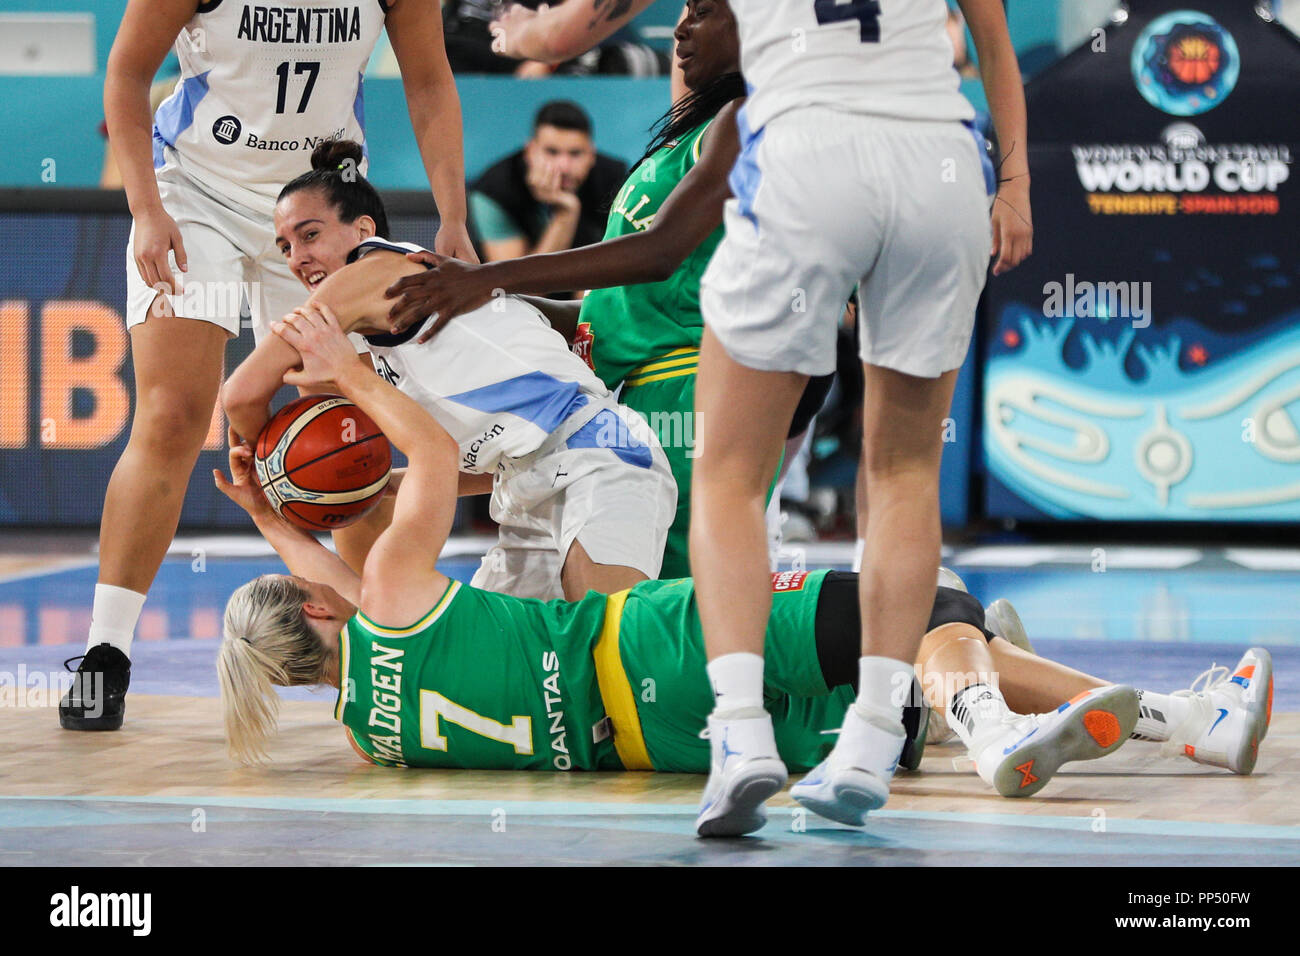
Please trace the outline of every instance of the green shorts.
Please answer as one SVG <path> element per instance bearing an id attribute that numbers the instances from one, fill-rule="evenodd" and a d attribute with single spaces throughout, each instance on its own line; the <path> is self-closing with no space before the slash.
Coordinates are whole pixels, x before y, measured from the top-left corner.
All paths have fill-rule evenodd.
<path id="1" fill-rule="evenodd" d="M 690 576 L 689 551 L 690 488 L 695 451 L 694 416 L 694 397 L 696 376 L 693 372 L 631 387 L 625 385 L 620 397 L 621 402 L 640 413 L 654 429 L 666 456 L 678 490 L 676 513 L 668 533 L 660 576 L 665 579 Z"/>
<path id="2" fill-rule="evenodd" d="M 689 556 L 689 536 L 692 470 L 697 453 L 698 435 L 694 426 L 694 403 L 696 376 L 693 371 L 689 374 L 678 375 L 630 387 L 625 384 L 619 401 L 642 415 L 655 431 L 669 463 L 678 491 L 676 514 L 668 532 L 660 575 L 661 579 L 683 578 L 691 575 Z M 769 502 L 775 490 L 775 479 L 767 491 Z"/>
<path id="3" fill-rule="evenodd" d="M 619 655 L 635 700 L 645 750 L 654 769 L 661 771 L 707 773 L 710 765 L 710 742 L 699 737 L 714 702 L 706 670 L 706 654 L 691 580 L 642 583 L 627 597 L 619 627 Z M 850 687 L 827 688 L 818 660 L 815 627 L 820 588 L 828 571 L 784 572 L 774 576 L 773 604 L 766 635 L 764 705 L 773 718 L 779 754 L 793 773 L 809 770 L 828 755 L 840 724 L 855 695 Z"/>

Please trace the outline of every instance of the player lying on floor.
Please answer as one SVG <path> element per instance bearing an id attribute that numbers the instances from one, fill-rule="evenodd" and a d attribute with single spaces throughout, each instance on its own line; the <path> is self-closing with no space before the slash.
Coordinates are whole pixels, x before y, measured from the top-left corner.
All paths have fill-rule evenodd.
<path id="1" fill-rule="evenodd" d="M 329 309 L 313 308 L 274 329 L 302 354 L 303 369 L 286 376 L 290 384 L 331 380 L 373 418 L 410 463 L 395 504 L 392 522 L 374 544 L 360 576 L 308 534 L 276 517 L 252 477 L 249 450 L 231 449 L 232 481 L 214 472 L 218 487 L 247 511 L 293 575 L 265 575 L 241 587 L 228 602 L 218 668 L 231 756 L 248 763 L 261 759 L 277 723 L 277 685 L 327 685 L 341 688 L 335 712 L 359 754 L 382 765 L 487 769 L 650 769 L 703 773 L 709 768 L 710 744 L 698 734 L 713 706 L 691 580 L 644 582 L 615 595 L 545 603 L 486 592 L 451 581 L 434 568 L 455 512 L 456 446 L 454 440 L 412 400 L 358 366 Z M 931 699 L 975 719 L 959 724 L 974 748 L 1003 750 L 1000 759 L 972 752 L 984 778 L 1026 796 L 1046 783 L 1058 765 L 1115 750 L 1139 725 L 1137 691 L 1100 682 L 1014 648 L 982 631 L 987 614 L 970 594 L 942 586 L 937 593 L 920 673 L 939 690 Z M 828 737 L 854 700 L 859 628 L 856 575 L 818 570 L 774 576 L 774 611 L 767 631 L 767 701 L 782 759 L 799 772 L 817 765 L 832 744 Z M 1045 699 L 1056 692 L 1078 697 L 1063 706 L 1053 697 L 1042 714 L 1012 718 L 993 692 L 971 694 L 967 669 L 995 677 L 998 660 L 1009 669 L 1012 690 Z M 917 765 L 925 733 L 922 708 L 913 708 L 903 765 Z M 1249 720 L 1248 704 L 1232 703 L 1232 727 Z M 1233 683 L 1213 701 L 1240 699 L 1242 688 Z M 1015 768 L 1031 761 L 1031 783 Z M 745 740 L 727 740 L 728 749 L 744 749 Z"/>
<path id="2" fill-rule="evenodd" d="M 489 552 L 474 579 L 476 586 L 526 597 L 576 599 L 592 589 L 606 594 L 659 574 L 666 537 L 676 511 L 676 485 L 661 446 L 639 414 L 617 403 L 605 386 L 534 307 L 515 297 L 502 297 L 479 310 L 474 323 L 461 323 L 426 344 L 408 343 L 419 331 L 389 335 L 387 288 L 398 277 L 425 269 L 405 257 L 419 246 L 397 245 L 375 237 L 389 231 L 384 207 L 374 188 L 356 172 L 362 154 L 356 143 L 331 141 L 313 152 L 313 170 L 284 186 L 275 209 L 276 240 L 295 275 L 311 293 L 308 302 L 329 305 L 347 330 L 364 334 L 377 371 L 429 412 L 457 442 L 461 493 L 491 493 L 490 515 L 500 525 L 498 545 Z M 298 366 L 302 358 L 281 336 L 268 336 L 233 373 L 221 391 L 234 436 L 252 442 L 270 416 L 270 402 L 288 370 Z M 339 552 L 357 569 L 389 518 L 388 502 L 357 524 L 334 535 Z"/>
<path id="3" fill-rule="evenodd" d="M 972 611 L 955 623 L 936 627 L 937 620 L 955 616 L 933 614 L 915 665 L 933 713 L 928 723 L 930 741 L 938 739 L 941 718 L 964 743 L 981 776 L 1005 795 L 1028 795 L 1043 786 L 1042 773 L 1054 771 L 1040 761 L 1030 766 L 1021 747 L 1017 759 L 1004 760 L 1004 750 L 1043 725 L 1042 719 L 1018 716 L 1055 711 L 1059 706 L 1109 686 L 1107 682 L 1034 654 L 1015 609 L 1004 599 L 995 602 L 981 617 Z M 1271 715 L 1273 688 L 1271 656 L 1264 648 L 1250 648 L 1231 672 L 1225 667 L 1211 667 L 1192 682 L 1192 689 L 1166 694 L 1135 690 L 1132 702 L 1134 722 L 1120 721 L 1132 739 L 1160 742 L 1165 756 L 1179 755 L 1244 775 L 1253 772 L 1259 744 L 1266 736 Z M 967 606 L 978 607 L 958 576 L 942 568 L 940 596 L 962 594 Z M 1085 718 L 1081 731 L 1102 741 L 1110 738 L 1116 730 L 1105 717 Z"/>

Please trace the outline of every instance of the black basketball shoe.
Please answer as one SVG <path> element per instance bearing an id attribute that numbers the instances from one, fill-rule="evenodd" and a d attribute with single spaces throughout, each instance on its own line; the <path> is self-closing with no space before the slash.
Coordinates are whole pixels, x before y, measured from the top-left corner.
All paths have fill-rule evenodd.
<path id="1" fill-rule="evenodd" d="M 80 660 L 72 686 L 59 703 L 59 715 L 61 728 L 86 731 L 117 730 L 122 726 L 124 715 L 124 698 L 129 685 L 130 661 L 123 652 L 109 643 L 101 643 L 91 648 L 85 655 L 71 658 L 64 662 L 68 670 L 72 661 Z"/>

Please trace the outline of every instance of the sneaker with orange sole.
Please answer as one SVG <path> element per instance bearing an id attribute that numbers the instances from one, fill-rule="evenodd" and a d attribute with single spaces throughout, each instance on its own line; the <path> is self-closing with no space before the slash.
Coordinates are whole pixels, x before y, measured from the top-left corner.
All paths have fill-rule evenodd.
<path id="1" fill-rule="evenodd" d="M 1064 764 L 1102 757 L 1116 750 L 1129 738 L 1138 720 L 1139 704 L 1136 690 L 1125 685 L 1111 685 L 1083 693 L 1048 714 L 1010 715 L 971 742 L 970 753 L 980 777 L 1005 797 L 1028 797 L 1040 791 Z"/>
<path id="2" fill-rule="evenodd" d="M 1266 737 L 1271 719 L 1273 684 L 1271 656 L 1265 648 L 1255 647 L 1248 650 L 1231 672 L 1225 667 L 1212 667 L 1200 675 L 1189 690 L 1175 692 L 1174 696 L 1187 698 L 1191 708 L 1188 717 L 1161 748 L 1164 755 L 1183 755 L 1198 763 L 1224 768 L 1241 775 L 1251 775 L 1256 764 L 1259 743 Z"/>

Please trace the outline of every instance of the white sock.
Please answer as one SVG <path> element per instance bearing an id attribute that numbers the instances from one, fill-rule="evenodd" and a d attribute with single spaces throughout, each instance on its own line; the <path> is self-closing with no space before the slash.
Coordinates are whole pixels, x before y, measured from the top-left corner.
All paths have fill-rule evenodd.
<path id="1" fill-rule="evenodd" d="M 913 686 L 914 670 L 912 665 L 895 659 L 879 656 L 862 656 L 859 661 L 859 690 L 855 705 L 860 716 L 869 721 L 893 729 L 895 724 L 901 727 L 903 708 L 910 698 Z"/>
<path id="2" fill-rule="evenodd" d="M 862 563 L 865 547 L 865 539 L 858 537 L 855 542 L 855 547 L 851 570 L 855 573 L 861 573 Z"/>
<path id="3" fill-rule="evenodd" d="M 129 657 L 135 628 L 147 595 L 116 586 L 98 583 L 95 587 L 92 616 L 87 645 L 87 651 L 94 646 L 103 643 L 109 643 Z"/>
<path id="4" fill-rule="evenodd" d="M 764 659 L 760 655 L 744 652 L 738 652 L 722 655 L 708 662 L 707 671 L 715 697 L 714 716 L 722 718 L 760 716 L 763 712 L 763 689 Z"/>
<path id="5" fill-rule="evenodd" d="M 950 703 L 948 711 L 948 723 L 968 748 L 972 748 L 972 742 L 988 725 L 999 722 L 1011 712 L 999 690 L 994 686 L 984 683 L 976 683 L 965 687 L 955 693 Z"/>
<path id="6" fill-rule="evenodd" d="M 1189 716 L 1191 704 L 1184 698 L 1155 693 L 1150 691 L 1138 690 L 1139 706 L 1139 717 L 1130 738 L 1160 742 L 1167 741 L 1171 735 Z"/>

